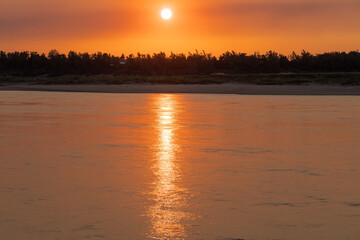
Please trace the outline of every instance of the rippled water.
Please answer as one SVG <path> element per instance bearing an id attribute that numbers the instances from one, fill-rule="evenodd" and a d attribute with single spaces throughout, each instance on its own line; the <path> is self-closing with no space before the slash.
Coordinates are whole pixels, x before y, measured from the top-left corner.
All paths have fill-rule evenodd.
<path id="1" fill-rule="evenodd" d="M 38 92 L 0 92 L 0 240 L 99 239 L 307 239 L 360 239 L 360 97 L 271 96 L 139 94 L 54 93 Z"/>

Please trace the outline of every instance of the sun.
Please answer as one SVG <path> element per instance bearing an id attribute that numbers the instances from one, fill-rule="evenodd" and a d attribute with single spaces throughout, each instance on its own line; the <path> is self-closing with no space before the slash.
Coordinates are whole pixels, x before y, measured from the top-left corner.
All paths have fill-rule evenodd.
<path id="1" fill-rule="evenodd" d="M 164 20 L 168 20 L 172 18 L 172 11 L 170 9 L 166 8 L 164 10 L 163 8 L 161 12 L 161 16 Z"/>

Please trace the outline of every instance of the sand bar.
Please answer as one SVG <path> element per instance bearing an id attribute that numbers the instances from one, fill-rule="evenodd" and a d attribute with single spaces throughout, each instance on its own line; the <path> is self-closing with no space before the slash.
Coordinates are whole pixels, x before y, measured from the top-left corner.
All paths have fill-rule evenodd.
<path id="1" fill-rule="evenodd" d="M 212 94 L 231 94 L 254 95 L 360 95 L 360 86 L 341 86 L 319 85 L 257 85 L 235 84 L 209 84 L 203 85 L 197 84 L 185 85 L 177 84 L 179 85 L 156 84 L 152 85 L 148 84 L 107 85 L 39 85 L 17 84 L 15 85 L 6 85 L 0 86 L 0 91 L 47 91 L 70 92 L 88 92 L 111 93 L 189 93 Z"/>

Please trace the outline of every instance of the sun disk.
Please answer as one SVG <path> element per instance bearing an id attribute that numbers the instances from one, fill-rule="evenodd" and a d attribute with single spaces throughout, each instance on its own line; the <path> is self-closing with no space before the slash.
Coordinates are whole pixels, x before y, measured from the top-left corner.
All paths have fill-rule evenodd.
<path id="1" fill-rule="evenodd" d="M 166 8 L 161 11 L 161 16 L 164 20 L 168 20 L 171 19 L 172 15 L 172 11 L 170 9 Z"/>

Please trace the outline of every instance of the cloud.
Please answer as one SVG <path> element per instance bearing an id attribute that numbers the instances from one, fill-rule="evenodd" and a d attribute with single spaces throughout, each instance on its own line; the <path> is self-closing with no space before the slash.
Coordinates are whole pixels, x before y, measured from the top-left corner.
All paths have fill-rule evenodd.
<path id="1" fill-rule="evenodd" d="M 303 1 L 275 1 L 271 2 L 265 1 L 254 1 L 248 2 L 230 2 L 223 4 L 214 5 L 206 10 L 209 14 L 235 16 L 240 14 L 251 15 L 257 15 L 259 14 L 276 17 L 283 16 L 291 16 L 296 17 L 301 16 L 305 17 L 312 16 L 316 16 L 316 14 L 329 14 L 346 11 L 348 12 L 357 13 L 360 9 L 360 2 L 356 1 L 313 1 L 309 2 Z"/>
<path id="2" fill-rule="evenodd" d="M 250 33 L 257 33 L 261 34 L 268 33 L 290 34 L 294 32 L 313 33 L 317 31 L 337 31 L 340 33 L 344 31 L 354 31 L 359 29 L 358 24 L 360 21 L 360 2 L 351 0 L 339 1 L 314 1 L 310 2 L 302 1 L 274 1 L 272 2 L 262 0 L 258 1 L 233 1 L 220 4 L 203 5 L 199 11 L 202 13 L 203 18 L 207 18 L 211 25 L 213 30 L 223 34 Z"/>
<path id="3" fill-rule="evenodd" d="M 3 38 L 21 37 L 28 38 L 37 38 L 41 37 L 52 38 L 83 37 L 97 35 L 117 35 L 119 36 L 128 34 L 137 28 L 141 27 L 141 23 L 135 13 L 131 11 L 118 10 L 81 11 L 61 12 L 51 11 L 39 14 L 29 13 L 17 15 L 3 16 L 5 15 L 0 16 L 0 37 Z"/>

